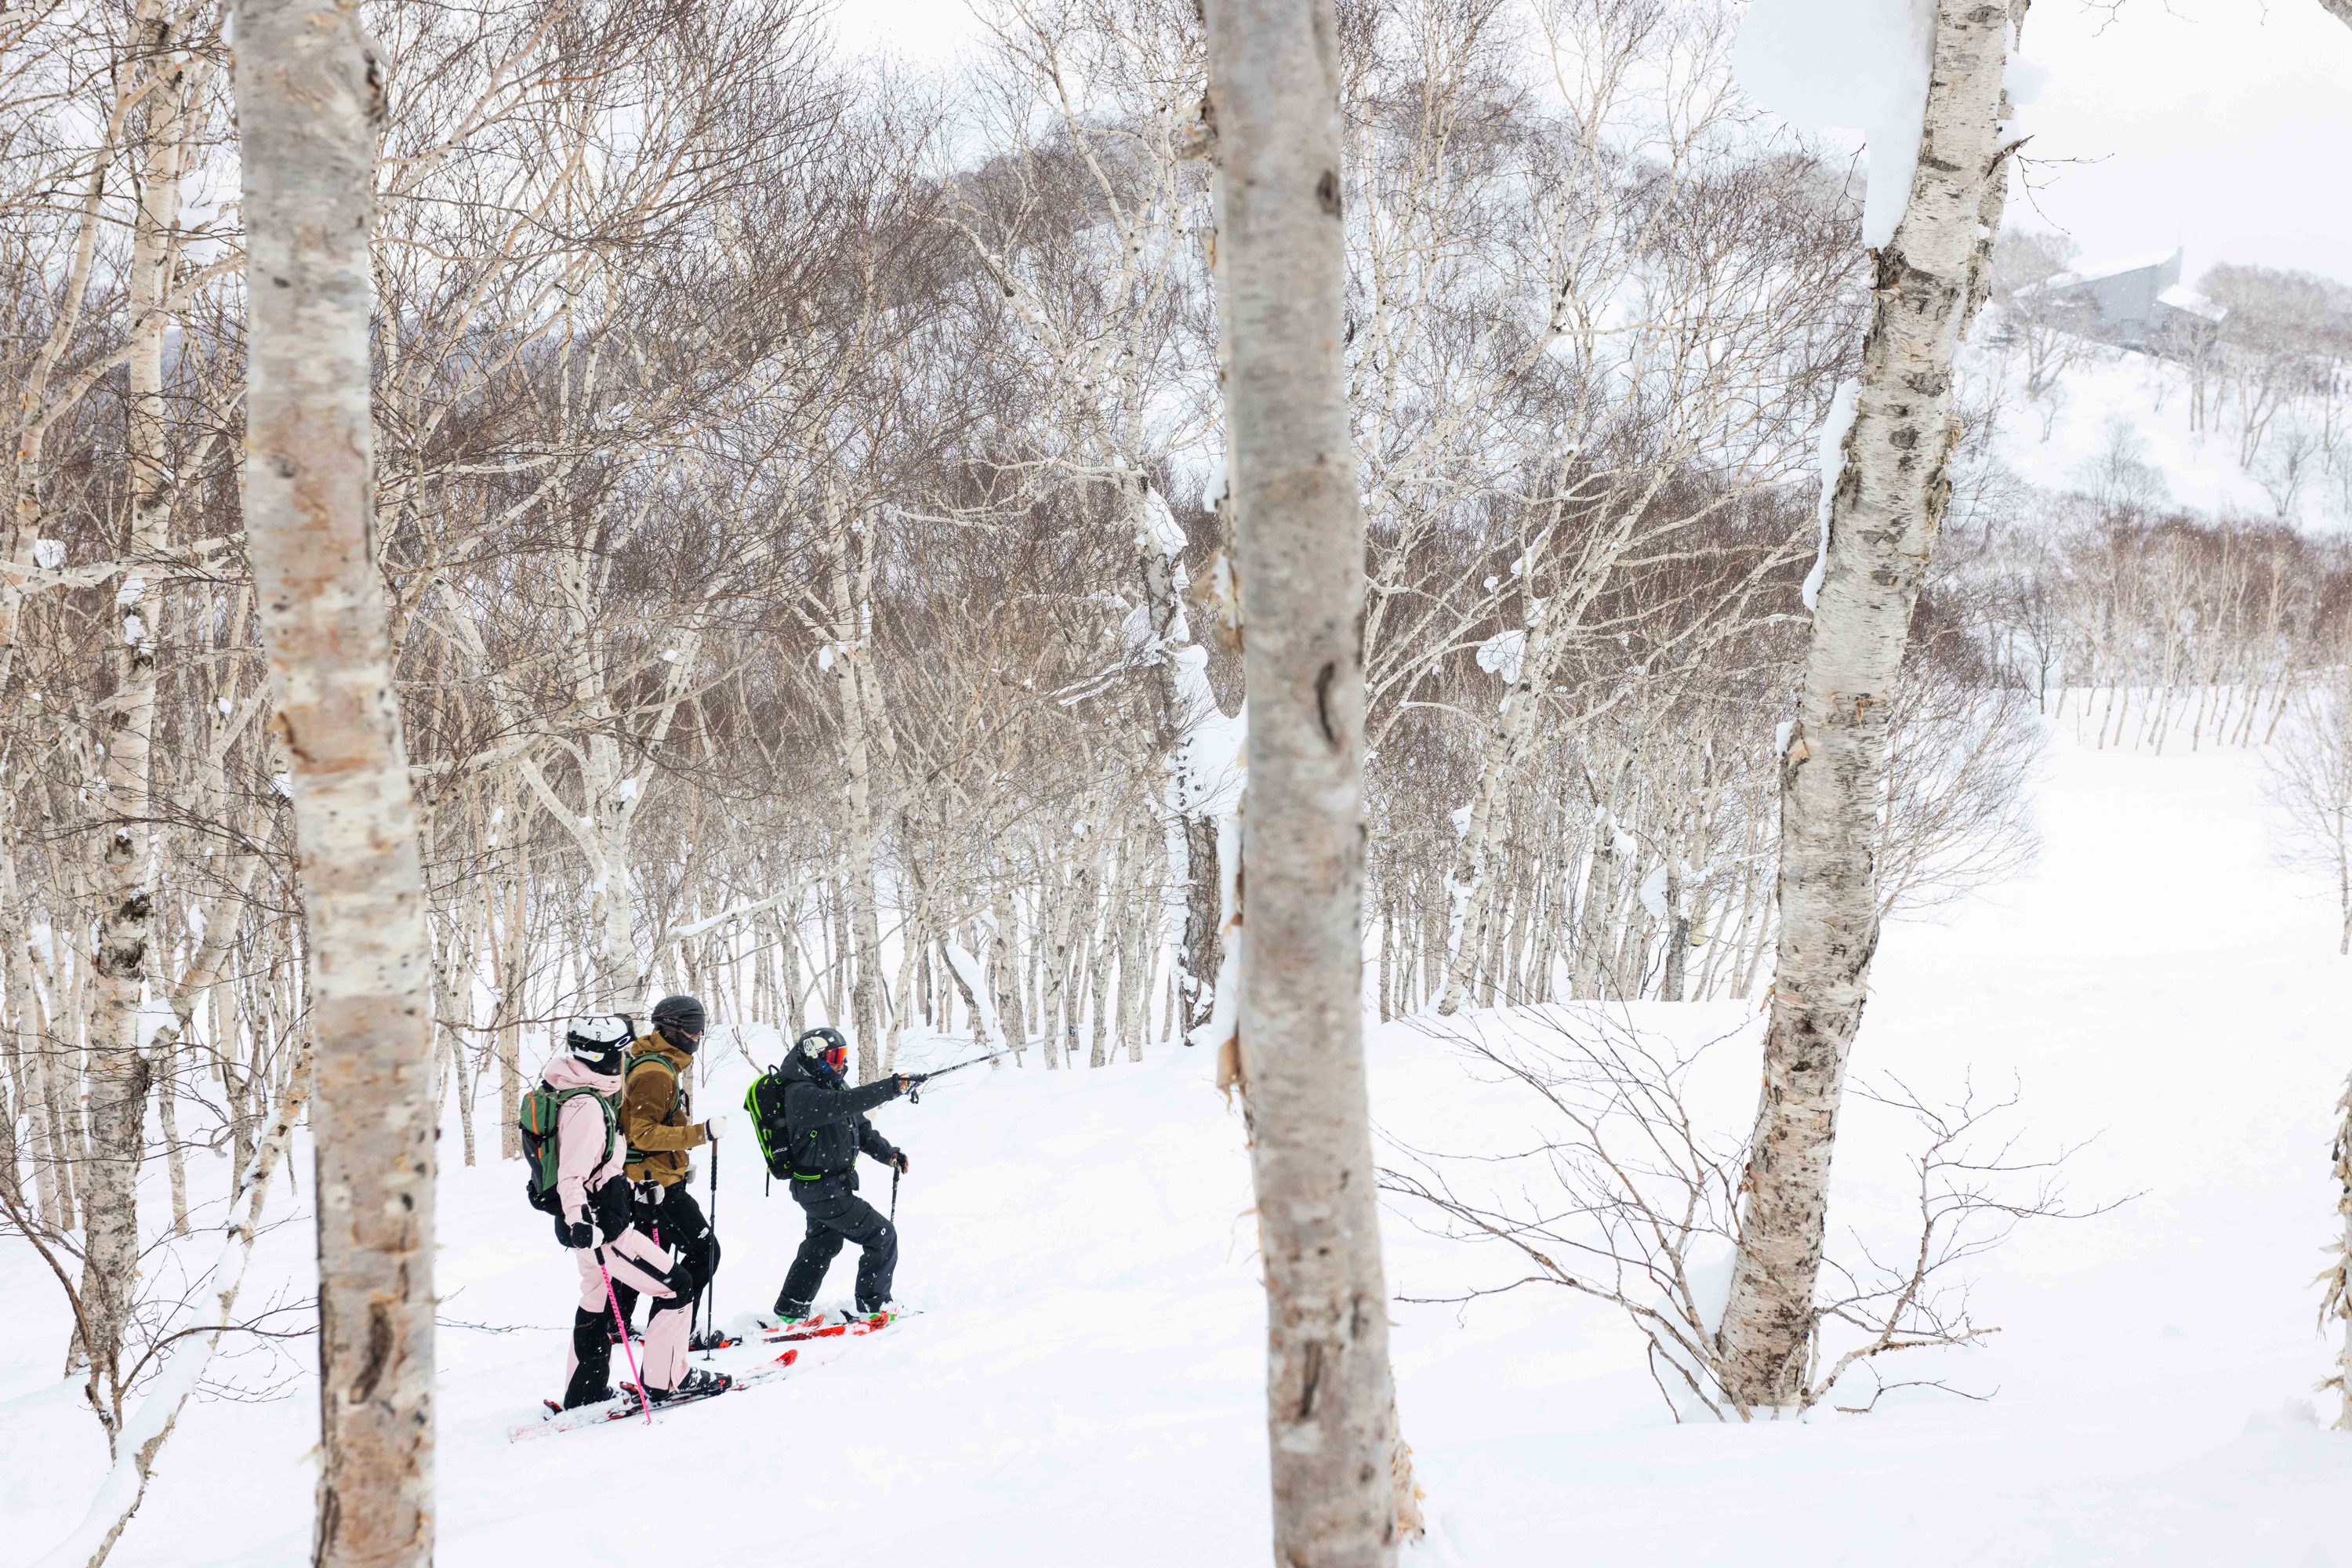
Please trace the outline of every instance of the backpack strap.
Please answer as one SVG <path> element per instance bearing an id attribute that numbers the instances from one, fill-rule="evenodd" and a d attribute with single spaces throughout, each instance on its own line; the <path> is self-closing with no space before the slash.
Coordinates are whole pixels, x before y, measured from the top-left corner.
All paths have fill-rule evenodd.
<path id="1" fill-rule="evenodd" d="M 782 1115 L 782 1097 L 784 1085 L 772 1068 L 753 1079 L 746 1093 L 744 1104 L 764 1160 L 772 1163 L 776 1151 L 771 1136 L 771 1119 L 781 1123 Z M 773 1130 L 780 1138 L 783 1130 L 779 1126 Z"/>
<path id="2" fill-rule="evenodd" d="M 614 1153 L 618 1132 L 618 1114 L 613 1099 L 592 1087 L 581 1086 L 560 1092 L 556 1099 L 556 1111 L 559 1118 L 563 1104 L 572 1099 L 583 1094 L 594 1096 L 603 1113 L 606 1140 L 604 1159 L 609 1160 Z"/>
<path id="3" fill-rule="evenodd" d="M 613 1099 L 590 1086 L 579 1086 L 550 1092 L 551 1086 L 542 1083 L 524 1098 L 522 1115 L 526 1132 L 538 1146 L 538 1159 L 534 1162 L 533 1184 L 539 1191 L 552 1192 L 554 1184 L 551 1157 L 556 1154 L 556 1143 L 563 1105 L 583 1094 L 594 1097 L 603 1114 L 606 1142 L 601 1164 L 614 1156 L 618 1138 L 618 1114 Z M 528 1125 L 534 1103 L 546 1107 L 547 1124 L 543 1131 L 531 1132 Z"/>
<path id="4" fill-rule="evenodd" d="M 665 1114 L 674 1113 L 678 1108 L 682 1099 L 683 1091 L 677 1068 L 665 1058 L 657 1054 L 648 1053 L 629 1058 L 625 1075 L 625 1081 L 642 1067 L 657 1066 L 671 1076 L 674 1093 L 668 1110 Z"/>

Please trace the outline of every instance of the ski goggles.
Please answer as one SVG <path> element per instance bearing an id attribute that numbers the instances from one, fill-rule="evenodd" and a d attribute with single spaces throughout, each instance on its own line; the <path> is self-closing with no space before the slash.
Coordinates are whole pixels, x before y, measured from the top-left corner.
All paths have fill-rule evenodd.
<path id="1" fill-rule="evenodd" d="M 567 1026 L 567 1037 L 580 1041 L 601 1046 L 610 1046 L 628 1041 L 635 1031 L 629 1020 L 620 1015 L 576 1016 Z"/>

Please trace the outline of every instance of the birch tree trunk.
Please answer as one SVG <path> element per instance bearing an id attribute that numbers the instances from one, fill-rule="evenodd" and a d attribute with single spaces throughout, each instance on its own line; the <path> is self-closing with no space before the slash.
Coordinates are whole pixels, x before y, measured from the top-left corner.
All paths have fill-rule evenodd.
<path id="1" fill-rule="evenodd" d="M 824 541 L 830 591 L 826 631 L 832 672 L 840 704 L 841 753 L 845 795 L 848 913 L 855 963 L 850 998 L 852 1026 L 858 1054 L 858 1082 L 871 1082 L 878 1074 L 880 936 L 877 865 L 880 827 L 873 795 L 874 752 L 890 750 L 882 705 L 870 662 L 873 563 L 870 537 L 863 525 L 847 518 L 836 496 L 829 492 Z M 831 1022 L 840 1022 L 838 1006 L 832 1010 Z"/>
<path id="2" fill-rule="evenodd" d="M 1387 1318 L 1361 1041 L 1361 960 L 1364 533 L 1354 475 L 1342 359 L 1344 272 L 1337 36 L 1331 0 L 1207 0 L 1211 84 L 1204 113 L 1215 136 L 1220 194 L 1217 258 L 1232 496 L 1237 508 L 1250 714 L 1242 864 L 1247 881 L 1235 1056 L 1251 1113 L 1253 1162 L 1268 1303 L 1268 1414 L 1276 1561 L 1288 1568 L 1393 1564 L 1398 1544 Z"/>
<path id="3" fill-rule="evenodd" d="M 7 912 L 0 937 L 5 942 L 5 969 L 8 988 L 9 1015 L 6 1023 L 16 1030 L 19 1058 L 24 1066 L 26 1089 L 21 1103 L 30 1127 L 29 1155 L 33 1163 L 40 1221 L 53 1233 L 72 1226 L 68 1190 L 62 1184 L 64 1152 L 55 1135 L 57 1115 L 53 1102 L 50 1062 L 53 1049 L 39 1003 L 25 915 L 28 906 L 22 896 L 13 845 L 0 844 L 0 909 Z"/>
<path id="4" fill-rule="evenodd" d="M 1218 831 L 1216 813 L 1210 803 L 1216 780 L 1202 776 L 1207 771 L 1192 733 L 1214 709 L 1206 673 L 1207 651 L 1193 639 L 1176 583 L 1182 542 L 1161 499 L 1139 474 L 1127 488 L 1133 499 L 1133 521 L 1145 594 L 1156 640 L 1164 650 L 1158 670 L 1158 741 L 1165 762 L 1171 874 L 1186 890 L 1181 944 L 1176 953 L 1179 994 L 1185 1000 L 1181 1033 L 1207 1025 L 1213 1006 L 1213 984 L 1223 962 L 1216 856 Z"/>
<path id="5" fill-rule="evenodd" d="M 1740 1247 L 1718 1343 L 1727 1394 L 1742 1408 L 1792 1406 L 1805 1397 L 1832 1155 L 1846 1065 L 1861 1016 L 1880 922 L 1874 859 L 1887 761 L 1888 719 L 1906 634 L 1948 495 L 1947 463 L 1958 431 L 1951 416 L 1955 357 L 1985 288 L 1992 237 L 1999 229 L 2007 157 L 1999 134 L 2010 18 L 2007 6 L 1944 0 L 1937 16 L 1920 151 L 1905 218 L 1875 259 L 1876 307 L 1864 345 L 1857 409 L 1831 502 L 1826 553 L 1796 720 L 1781 759 L 1780 924 L 1759 1104 L 1740 1215 Z"/>
<path id="6" fill-rule="evenodd" d="M 520 1024 L 531 948 L 523 927 L 529 861 L 526 854 L 518 871 L 508 882 L 504 942 L 500 942 L 501 921 L 490 921 L 487 926 L 500 996 L 498 1043 L 501 1161 L 520 1159 L 522 1153 L 518 1119 L 520 1092 Z"/>
<path id="7" fill-rule="evenodd" d="M 592 916 L 595 923 L 604 1006 L 615 1013 L 632 1012 L 644 1001 L 646 987 L 635 937 L 635 913 L 629 853 L 638 798 L 637 790 L 625 787 L 632 776 L 625 765 L 618 742 L 609 731 L 591 735 L 584 749 L 589 765 L 582 772 L 588 812 L 583 818 L 593 844 L 590 859 L 593 869 Z M 598 705 L 603 706 L 604 688 L 601 679 L 595 684 Z"/>
<path id="8" fill-rule="evenodd" d="M 143 1154 L 145 1110 L 153 1071 L 139 1037 L 142 984 L 148 966 L 155 856 L 148 795 L 156 702 L 156 610 L 134 565 L 118 588 L 113 605 L 119 639 L 115 691 L 107 710 L 102 774 L 107 818 L 96 877 L 100 903 L 90 986 L 89 1104 L 94 1162 L 87 1167 L 82 1321 L 89 1338 L 92 1403 L 113 1437 L 109 1412 L 119 1401 L 119 1389 L 99 1398 L 99 1382 L 117 1379 L 139 1252 L 136 1186 Z M 172 19 L 158 0 L 142 0 L 133 18 L 138 48 L 158 78 L 147 97 L 128 290 L 131 321 L 127 369 L 130 397 L 124 445 L 131 517 L 131 558 L 160 554 L 168 541 L 163 358 L 180 187 L 183 70 L 173 59 Z"/>
<path id="9" fill-rule="evenodd" d="M 374 151 L 384 112 L 381 68 L 352 0 L 238 0 L 236 82 L 248 241 L 247 522 L 264 641 L 289 752 L 310 965 L 320 1275 L 321 1458 L 314 1559 L 320 1568 L 424 1568 L 432 1559 L 434 1120 L 429 960 L 418 837 L 393 687 L 387 602 L 373 552 L 369 338 Z"/>

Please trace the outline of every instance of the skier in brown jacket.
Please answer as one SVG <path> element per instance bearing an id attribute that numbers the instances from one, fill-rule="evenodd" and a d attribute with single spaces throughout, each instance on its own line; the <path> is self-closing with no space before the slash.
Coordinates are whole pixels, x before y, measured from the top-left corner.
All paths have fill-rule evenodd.
<path id="1" fill-rule="evenodd" d="M 682 1077 L 693 1060 L 708 1026 L 704 1005 L 692 996 L 672 995 L 656 1004 L 651 1015 L 652 1032 L 634 1041 L 628 1055 L 620 1119 L 628 1147 L 625 1173 L 636 1194 L 635 1226 L 677 1256 L 693 1279 L 693 1294 L 681 1305 L 690 1312 L 710 1284 L 719 1262 L 720 1246 L 688 1186 L 692 1170 L 688 1152 L 717 1140 L 726 1125 L 723 1115 L 696 1122 Z M 621 1301 L 624 1314 L 633 1311 L 633 1300 Z M 656 1310 L 678 1310 L 665 1301 Z"/>

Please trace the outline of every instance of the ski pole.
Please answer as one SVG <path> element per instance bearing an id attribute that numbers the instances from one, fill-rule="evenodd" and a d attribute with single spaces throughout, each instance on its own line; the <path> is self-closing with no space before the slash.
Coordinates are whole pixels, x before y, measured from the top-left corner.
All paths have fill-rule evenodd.
<path id="1" fill-rule="evenodd" d="M 901 1075 L 910 1079 L 907 1097 L 910 1103 L 919 1103 L 920 1089 L 929 1081 L 951 1073 L 995 1060 L 1026 1048 L 1029 1045 L 1041 1044 L 1052 1037 L 1042 1037 L 1037 1040 L 1021 1042 L 1007 1046 L 997 1051 L 953 1064 L 949 1067 L 923 1073 Z"/>
<path id="2" fill-rule="evenodd" d="M 717 1249 L 716 1225 L 719 1208 L 718 1200 L 717 1152 L 718 1142 L 714 1141 L 709 1144 L 710 1153 L 709 1190 L 710 1208 L 707 1228 L 713 1252 Z M 711 1278 L 704 1282 L 703 1292 L 708 1310 L 706 1319 L 706 1334 L 712 1339 L 719 1338 L 716 1326 L 715 1294 L 715 1267 Z M 706 1360 L 712 1352 L 707 1348 Z"/>
<path id="3" fill-rule="evenodd" d="M 598 1247 L 597 1259 L 607 1290 L 608 1300 L 638 1394 L 647 1424 L 651 1424 L 649 1402 L 628 1335 L 626 1322 L 618 1307 L 616 1294 L 603 1256 L 603 1247 Z"/>
<path id="4" fill-rule="evenodd" d="M 890 1221 L 895 1228 L 895 1215 L 899 1182 L 903 1171 L 894 1163 L 890 1214 Z"/>

